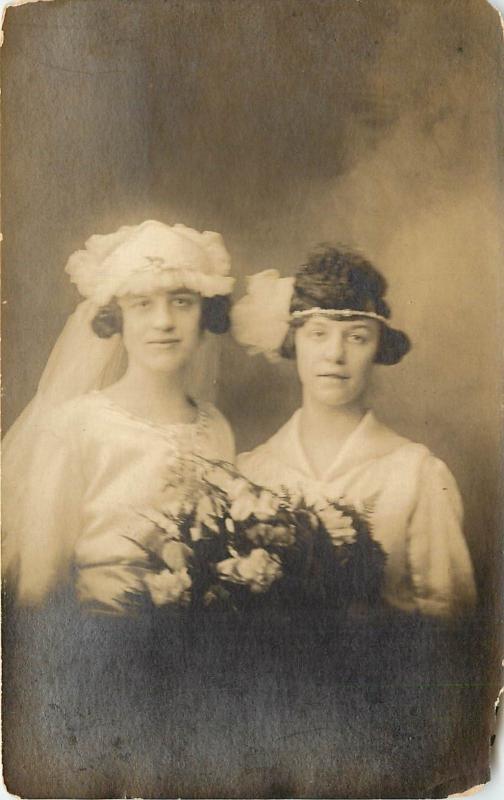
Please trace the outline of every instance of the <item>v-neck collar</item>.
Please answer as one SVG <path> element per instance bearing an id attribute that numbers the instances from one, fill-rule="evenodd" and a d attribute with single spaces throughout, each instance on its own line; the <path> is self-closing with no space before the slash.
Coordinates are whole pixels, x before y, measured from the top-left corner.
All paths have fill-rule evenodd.
<path id="1" fill-rule="evenodd" d="M 379 422 L 372 411 L 367 412 L 357 426 L 347 438 L 338 452 L 334 460 L 322 475 L 317 475 L 306 454 L 302 443 L 300 427 L 301 419 L 301 409 L 298 409 L 283 430 L 284 446 L 282 451 L 292 465 L 289 456 L 289 449 L 294 462 L 301 471 L 312 480 L 320 482 L 328 482 L 355 467 L 387 454 L 409 441 L 400 436 Z"/>

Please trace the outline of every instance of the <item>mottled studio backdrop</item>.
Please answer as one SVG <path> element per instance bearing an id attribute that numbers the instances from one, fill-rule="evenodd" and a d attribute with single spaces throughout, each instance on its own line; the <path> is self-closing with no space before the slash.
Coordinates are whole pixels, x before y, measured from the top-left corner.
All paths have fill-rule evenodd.
<path id="1" fill-rule="evenodd" d="M 3 349 L 4 427 L 8 426 L 31 397 L 52 345 L 77 298 L 62 271 L 67 257 L 91 235 L 151 217 L 221 232 L 232 255 L 241 295 L 247 274 L 272 266 L 289 273 L 313 245 L 326 240 L 358 247 L 381 267 L 392 284 L 391 300 L 397 324 L 409 331 L 416 347 L 401 365 L 376 371 L 375 402 L 381 418 L 404 434 L 427 443 L 455 471 L 467 510 L 467 533 L 483 592 L 490 590 L 489 566 L 495 564 L 500 442 L 499 411 L 502 268 L 499 250 L 498 141 L 502 134 L 497 111 L 502 99 L 502 35 L 497 12 L 483 0 L 167 0 L 57 0 L 8 9 L 5 27 L 3 105 L 4 345 Z M 271 433 L 294 409 L 299 399 L 291 364 L 273 368 L 259 357 L 247 358 L 235 343 L 225 342 L 219 403 L 235 428 L 239 449 L 250 448 Z"/>

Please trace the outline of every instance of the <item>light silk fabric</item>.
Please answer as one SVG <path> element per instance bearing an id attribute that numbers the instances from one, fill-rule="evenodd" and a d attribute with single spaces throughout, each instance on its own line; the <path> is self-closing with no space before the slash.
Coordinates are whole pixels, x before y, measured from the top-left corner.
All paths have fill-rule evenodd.
<path id="1" fill-rule="evenodd" d="M 369 502 L 373 509 L 370 519 L 372 534 L 388 555 L 385 570 L 385 599 L 394 606 L 409 612 L 418 611 L 429 615 L 446 616 L 469 609 L 475 603 L 475 587 L 471 560 L 461 527 L 463 514 L 461 499 L 454 479 L 448 468 L 424 446 L 402 437 L 378 422 L 372 412 L 368 412 L 339 452 L 331 466 L 321 478 L 316 477 L 303 449 L 299 430 L 300 410 L 264 444 L 238 457 L 238 466 L 247 477 L 260 484 L 276 488 L 283 486 L 302 491 L 309 497 L 341 498 L 358 509 Z"/>
<path id="2" fill-rule="evenodd" d="M 3 528 L 4 534 L 4 570 L 16 575 L 17 597 L 22 604 L 40 605 L 50 592 L 67 582 L 72 566 L 77 566 L 77 591 L 81 599 L 92 602 L 94 593 L 107 592 L 107 565 L 114 565 L 114 582 L 121 579 L 120 565 L 124 565 L 124 581 L 130 580 L 128 564 L 140 555 L 136 545 L 126 537 L 135 538 L 143 525 L 151 524 L 141 515 L 170 478 L 177 457 L 194 453 L 209 459 L 234 460 L 233 437 L 228 423 L 211 403 L 198 403 L 198 418 L 194 424 L 157 425 L 131 415 L 112 402 L 101 392 L 95 391 L 69 401 L 57 408 L 39 425 L 29 470 L 24 476 L 18 475 L 17 487 L 4 486 Z M 110 599 L 96 596 L 97 601 Z"/>

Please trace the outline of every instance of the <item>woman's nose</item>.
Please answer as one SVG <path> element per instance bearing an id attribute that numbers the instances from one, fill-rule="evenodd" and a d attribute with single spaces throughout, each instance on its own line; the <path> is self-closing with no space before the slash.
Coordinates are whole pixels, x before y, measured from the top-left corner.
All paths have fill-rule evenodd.
<path id="1" fill-rule="evenodd" d="M 346 359 L 346 350 L 344 337 L 339 332 L 335 332 L 328 341 L 326 352 L 328 358 L 338 364 L 345 363 Z"/>
<path id="2" fill-rule="evenodd" d="M 155 306 L 153 310 L 153 323 L 157 328 L 170 329 L 174 327 L 174 319 L 171 307 L 169 302 L 165 300 L 160 300 Z"/>

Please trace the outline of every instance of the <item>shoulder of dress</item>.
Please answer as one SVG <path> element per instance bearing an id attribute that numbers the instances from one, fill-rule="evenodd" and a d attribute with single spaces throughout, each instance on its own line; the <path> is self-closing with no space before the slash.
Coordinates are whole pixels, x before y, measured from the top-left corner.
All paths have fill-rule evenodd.
<path id="1" fill-rule="evenodd" d="M 407 462 L 418 463 L 433 456 L 428 447 L 421 443 L 408 438 L 400 434 L 380 421 L 371 413 L 369 417 L 367 432 L 376 450 L 384 455 L 390 455 L 394 458 Z"/>
<path id="2" fill-rule="evenodd" d="M 443 471 L 450 471 L 445 462 L 434 454 L 425 444 L 401 436 L 390 430 L 391 435 L 397 438 L 397 446 L 393 452 L 397 453 L 398 457 L 408 461 L 413 461 L 420 464 L 423 469 L 442 472 Z"/>
<path id="3" fill-rule="evenodd" d="M 212 403 L 208 401 L 198 401 L 197 405 L 200 413 L 207 421 L 214 424 L 219 427 L 230 428 L 229 422 L 222 412 Z"/>
<path id="4" fill-rule="evenodd" d="M 227 419 L 215 405 L 207 401 L 198 403 L 200 418 L 200 430 L 208 441 L 216 450 L 215 456 L 231 462 L 235 460 L 235 443 L 233 430 Z"/>
<path id="5" fill-rule="evenodd" d="M 250 480 L 260 483 L 268 483 L 272 469 L 272 462 L 263 446 L 259 446 L 253 450 L 243 452 L 237 456 L 236 462 L 237 470 Z"/>
<path id="6" fill-rule="evenodd" d="M 265 445 L 263 444 L 249 451 L 245 451 L 237 455 L 237 465 L 239 469 L 245 468 L 260 463 L 263 459 L 266 453 Z"/>
<path id="7" fill-rule="evenodd" d="M 42 427 L 54 433 L 62 435 L 85 429 L 90 416 L 95 416 L 103 408 L 98 401 L 97 392 L 91 392 L 68 400 L 52 408 L 43 422 Z"/>
<path id="8" fill-rule="evenodd" d="M 238 457 L 238 466 L 241 464 L 248 466 L 261 466 L 266 463 L 267 464 L 284 460 L 285 449 L 291 440 L 292 428 L 294 417 L 291 417 L 288 421 L 281 426 L 269 439 L 249 451 L 242 452 Z"/>
<path id="9" fill-rule="evenodd" d="M 281 462 L 280 454 L 276 442 L 276 434 L 264 443 L 249 451 L 242 452 L 237 458 L 237 467 L 245 476 L 257 481 L 268 483 L 277 479 L 279 472 L 284 475 L 285 467 Z"/>
<path id="10" fill-rule="evenodd" d="M 395 466 L 401 470 L 404 476 L 408 474 L 415 475 L 420 485 L 440 488 L 450 494 L 459 494 L 458 486 L 455 477 L 446 463 L 438 457 L 425 445 L 405 438 L 402 444 L 392 454 L 395 461 Z"/>
<path id="11" fill-rule="evenodd" d="M 425 478 L 445 484 L 447 488 L 457 488 L 456 480 L 450 468 L 443 460 L 438 457 L 427 448 L 425 448 L 425 454 L 422 463 L 422 473 Z"/>
<path id="12" fill-rule="evenodd" d="M 92 402 L 92 394 L 86 394 L 68 400 L 53 407 L 49 413 L 48 418 L 51 423 L 56 424 L 66 424 L 70 423 L 75 419 L 86 413 Z"/>
<path id="13" fill-rule="evenodd" d="M 386 455 L 395 470 L 403 473 L 404 477 L 408 475 L 419 477 L 424 474 L 425 470 L 429 470 L 435 462 L 439 461 L 425 445 L 402 437 L 398 437 L 399 441 L 394 445 Z"/>
<path id="14" fill-rule="evenodd" d="M 421 443 L 410 440 L 404 437 L 398 437 L 397 447 L 393 452 L 397 453 L 398 457 L 417 462 L 421 462 L 434 457 L 428 447 Z"/>

